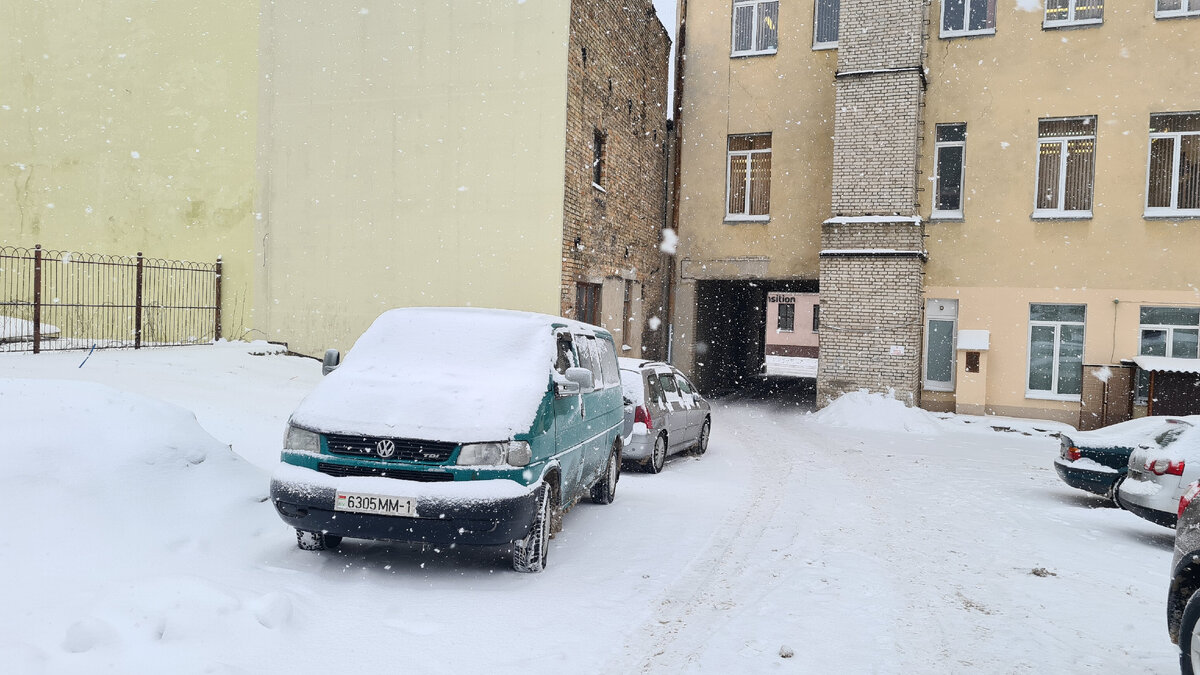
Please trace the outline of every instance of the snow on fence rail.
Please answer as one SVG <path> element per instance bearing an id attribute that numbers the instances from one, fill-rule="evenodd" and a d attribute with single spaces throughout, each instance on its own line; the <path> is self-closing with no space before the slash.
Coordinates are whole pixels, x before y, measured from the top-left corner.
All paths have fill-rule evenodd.
<path id="1" fill-rule="evenodd" d="M 221 337 L 221 258 L 212 264 L 144 257 L 140 251 L 135 257 L 48 250 L 38 245 L 33 248 L 0 247 L 0 351 L 33 351 L 116 347 L 171 346 L 208 343 Z"/>

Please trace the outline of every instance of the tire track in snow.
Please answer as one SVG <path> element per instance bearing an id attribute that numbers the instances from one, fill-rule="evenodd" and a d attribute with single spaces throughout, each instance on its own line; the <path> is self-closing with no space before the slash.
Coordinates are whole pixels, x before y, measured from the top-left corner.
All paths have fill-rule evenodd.
<path id="1" fill-rule="evenodd" d="M 785 495 L 794 463 L 768 455 L 768 434 L 762 433 L 757 424 L 739 425 L 731 432 L 737 436 L 734 446 L 740 450 L 749 450 L 749 495 L 731 504 L 732 509 L 711 533 L 708 547 L 692 559 L 685 570 L 662 594 L 650 620 L 631 632 L 624 649 L 624 666 L 607 669 L 612 672 L 677 670 L 698 666 L 697 659 L 709 635 L 717 630 L 731 610 L 743 603 L 744 579 L 765 562 L 759 556 L 764 549 L 760 543 Z M 761 424 L 769 421 L 761 409 L 738 406 L 722 416 L 728 421 L 754 416 Z"/>

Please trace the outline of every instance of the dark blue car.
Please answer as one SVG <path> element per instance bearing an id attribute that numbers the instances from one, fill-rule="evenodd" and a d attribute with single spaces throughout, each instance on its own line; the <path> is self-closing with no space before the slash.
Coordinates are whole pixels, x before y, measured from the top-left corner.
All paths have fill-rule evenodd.
<path id="1" fill-rule="evenodd" d="M 1121 481 L 1125 478 L 1130 455 L 1136 447 L 1153 445 L 1157 437 L 1180 424 L 1190 426 L 1198 420 L 1155 416 L 1140 418 L 1092 431 L 1063 433 L 1060 437 L 1060 452 L 1054 463 L 1058 475 L 1069 486 L 1115 500 L 1116 491 Z"/>

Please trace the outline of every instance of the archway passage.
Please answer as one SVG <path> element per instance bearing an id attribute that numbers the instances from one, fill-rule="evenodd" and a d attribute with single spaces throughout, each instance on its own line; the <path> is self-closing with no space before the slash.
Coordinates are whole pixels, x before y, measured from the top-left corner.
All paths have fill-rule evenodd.
<path id="1" fill-rule="evenodd" d="M 818 286 L 816 280 L 705 280 L 697 282 L 695 378 L 703 391 L 712 395 L 730 397 L 773 398 L 801 401 L 810 400 L 815 389 L 813 379 L 782 376 L 768 376 L 764 374 L 765 353 L 767 344 L 767 318 L 768 296 L 773 293 L 817 293 Z"/>

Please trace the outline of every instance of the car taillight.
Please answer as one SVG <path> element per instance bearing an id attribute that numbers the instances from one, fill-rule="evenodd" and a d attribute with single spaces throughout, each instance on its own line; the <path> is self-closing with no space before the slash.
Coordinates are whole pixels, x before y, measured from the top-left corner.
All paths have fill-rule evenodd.
<path id="1" fill-rule="evenodd" d="M 1182 517 L 1183 513 L 1191 502 L 1200 492 L 1200 481 L 1197 481 L 1190 484 L 1184 492 L 1179 501 L 1177 516 Z"/>
<path id="2" fill-rule="evenodd" d="M 637 406 L 635 409 L 635 413 L 634 422 L 636 423 L 640 422 L 644 424 L 647 429 L 653 429 L 653 423 L 647 409 L 643 406 Z"/>
<path id="3" fill-rule="evenodd" d="M 1173 461 L 1165 459 L 1150 459 L 1145 462 L 1144 468 L 1148 471 L 1160 476 L 1168 474 L 1178 476 L 1182 476 L 1184 470 L 1185 464 L 1184 460 Z"/>
<path id="4" fill-rule="evenodd" d="M 1075 461 L 1081 459 L 1081 453 L 1079 448 L 1073 446 L 1068 448 L 1067 453 L 1067 458 L 1071 461 Z"/>

